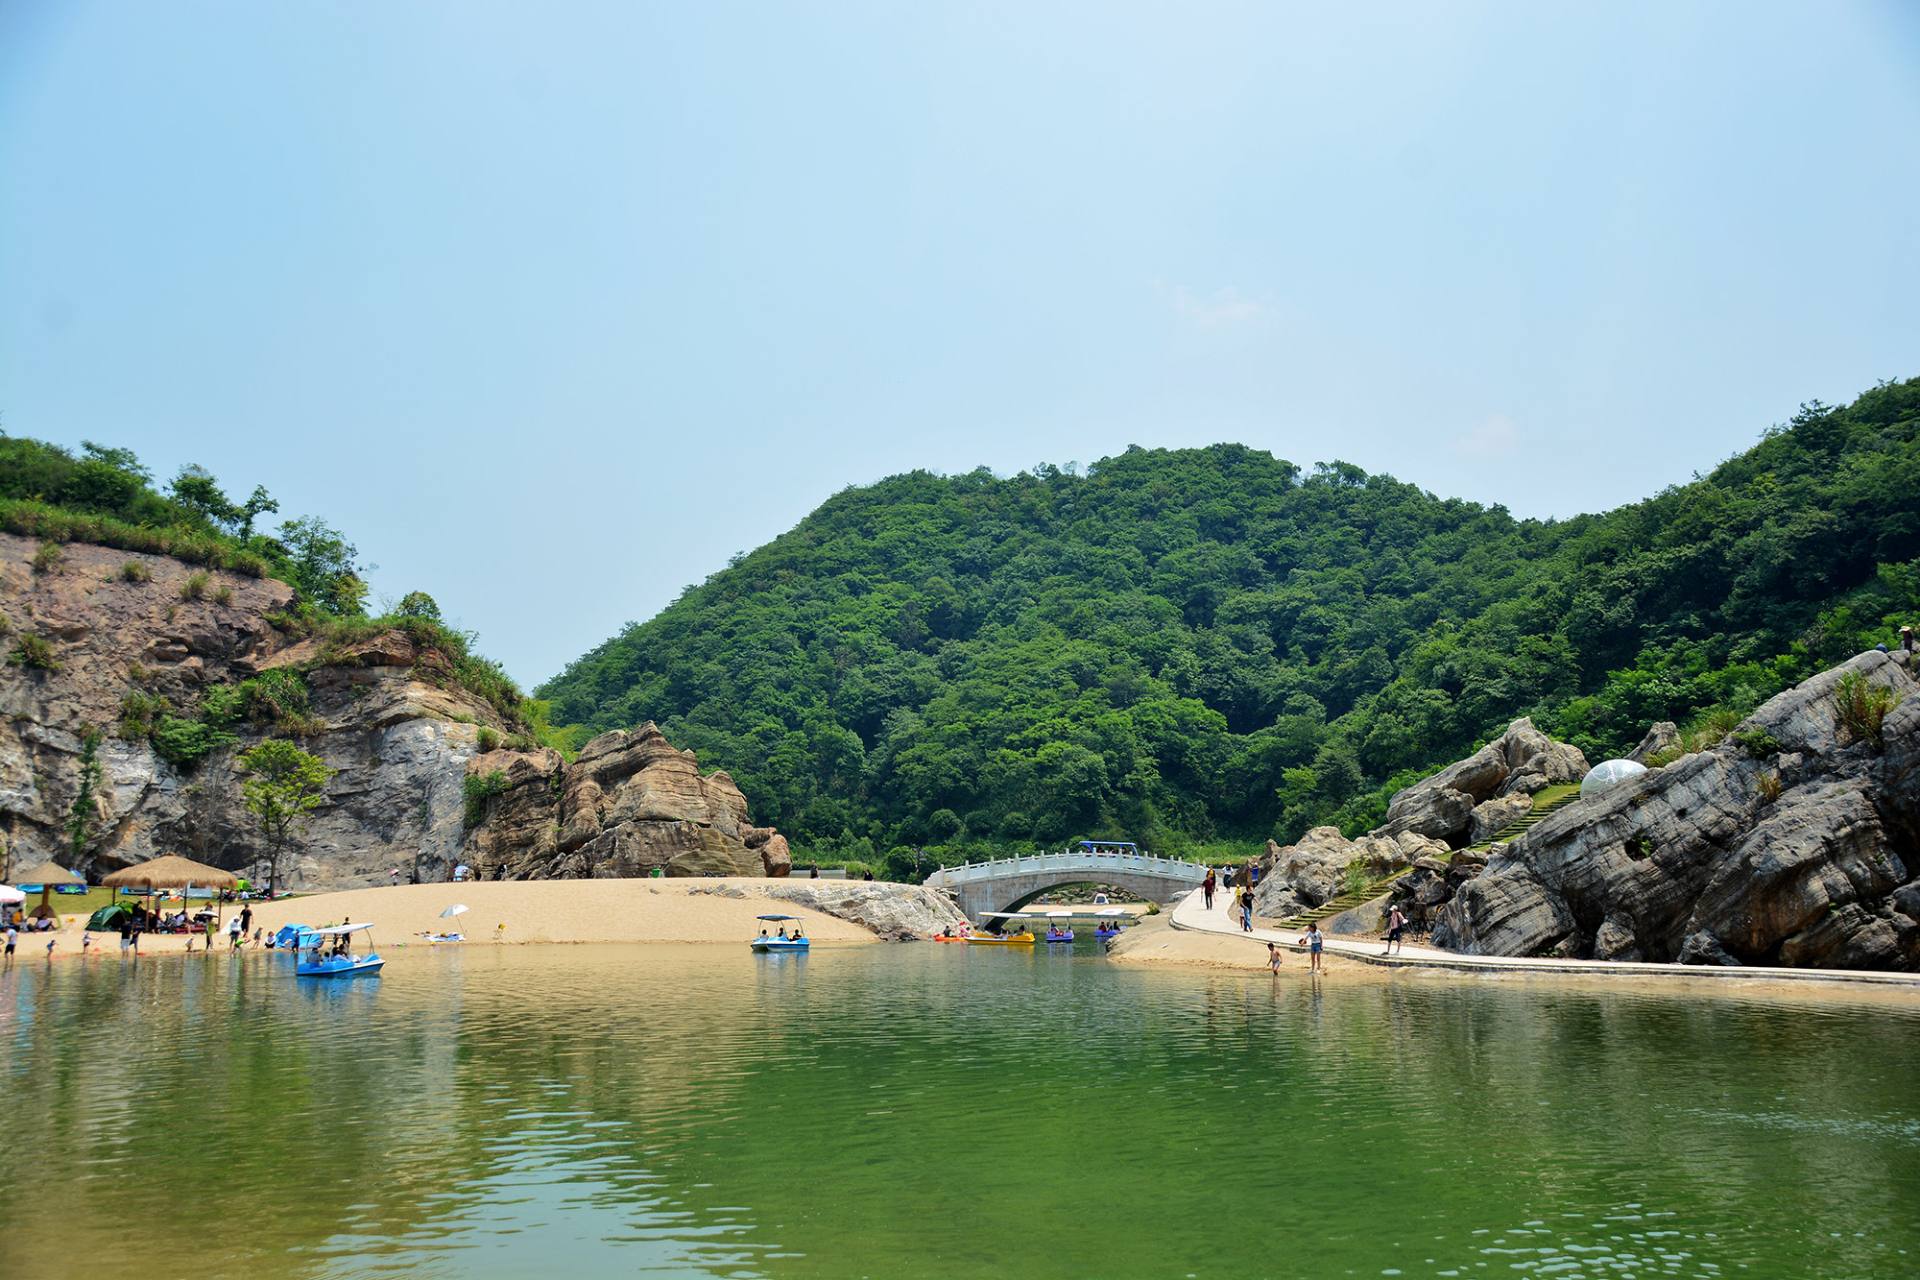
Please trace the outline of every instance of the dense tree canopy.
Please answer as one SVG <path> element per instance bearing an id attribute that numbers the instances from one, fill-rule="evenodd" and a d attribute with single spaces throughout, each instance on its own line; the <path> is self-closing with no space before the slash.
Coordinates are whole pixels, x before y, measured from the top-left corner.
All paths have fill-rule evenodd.
<path id="1" fill-rule="evenodd" d="M 1596 756 L 1627 748 L 1652 720 L 1748 707 L 1822 663 L 1879 639 L 1887 619 L 1920 603 L 1920 380 L 1879 386 L 1843 410 L 1813 405 L 1711 474 L 1609 514 L 1528 522 L 1337 462 L 1308 471 L 1241 445 L 1178 451 L 1131 449 L 1079 473 L 1044 466 L 1019 476 L 907 474 L 838 494 L 796 527 L 576 661 L 542 690 L 561 720 L 603 730 L 649 719 L 740 781 L 757 814 L 815 849 L 1048 842 L 1078 834 L 1139 836 L 1168 849 L 1226 837 L 1290 836 L 1319 819 L 1357 827 L 1376 818 L 1393 783 L 1455 756 L 1515 716 L 1529 713 Z"/>

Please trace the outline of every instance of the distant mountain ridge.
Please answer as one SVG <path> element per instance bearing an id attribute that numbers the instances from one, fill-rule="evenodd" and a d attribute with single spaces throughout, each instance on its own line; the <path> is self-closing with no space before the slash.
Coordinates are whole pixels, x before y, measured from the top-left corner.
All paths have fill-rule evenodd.
<path id="1" fill-rule="evenodd" d="M 914 472 L 837 494 L 797 526 L 582 657 L 540 689 L 556 721 L 603 729 L 649 720 L 738 779 L 756 814 L 814 850 L 1003 844 L 1120 833 L 1172 847 L 1229 836 L 1289 839 L 1319 820 L 1358 830 L 1379 820 L 1387 792 L 1524 714 L 1596 759 L 1625 750 L 1656 719 L 1729 724 L 1770 694 L 1882 638 L 1920 603 L 1920 380 L 1881 384 L 1842 409 L 1813 404 L 1708 475 L 1614 511 L 1562 521 L 1525 520 L 1336 462 L 1309 471 L 1240 445 L 1169 451 L 1132 448 L 1079 474 L 1046 466 L 1011 478 Z"/>

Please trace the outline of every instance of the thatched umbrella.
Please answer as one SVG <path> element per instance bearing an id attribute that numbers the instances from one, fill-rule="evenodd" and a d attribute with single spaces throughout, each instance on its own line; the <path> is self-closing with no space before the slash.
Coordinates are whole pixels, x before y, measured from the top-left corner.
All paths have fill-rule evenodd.
<path id="1" fill-rule="evenodd" d="M 59 885 L 77 884 L 84 886 L 85 882 L 83 878 L 53 862 L 49 861 L 21 872 L 15 883 L 41 886 L 42 902 L 34 914 L 38 916 L 52 915 L 49 898 L 52 889 Z"/>
<path id="2" fill-rule="evenodd" d="M 166 855 L 116 871 L 102 878 L 102 884 L 115 889 L 143 885 L 151 889 L 187 889 L 196 886 L 218 889 L 234 889 L 239 881 L 233 873 L 174 855 Z M 220 910 L 216 896 L 216 914 Z"/>

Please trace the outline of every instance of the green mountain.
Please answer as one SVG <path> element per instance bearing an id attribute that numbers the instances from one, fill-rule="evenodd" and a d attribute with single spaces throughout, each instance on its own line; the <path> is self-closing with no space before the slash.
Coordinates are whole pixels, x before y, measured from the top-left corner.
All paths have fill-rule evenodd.
<path id="1" fill-rule="evenodd" d="M 648 719 L 738 780 L 757 812 L 811 850 L 855 856 L 900 845 L 1003 846 L 1083 835 L 1142 838 L 1169 850 L 1227 838 L 1289 837 L 1322 820 L 1357 829 L 1376 820 L 1393 785 L 1460 754 L 1521 713 L 1597 758 L 1626 750 L 1655 719 L 1690 720 L 1709 731 L 1817 667 L 1890 637 L 1893 618 L 1920 612 L 1920 380 L 1880 385 L 1843 409 L 1814 404 L 1708 475 L 1604 515 L 1529 521 L 1335 462 L 1309 471 L 1241 445 L 1177 451 L 1131 449 L 1079 473 L 1046 467 L 1019 476 L 906 474 L 838 494 L 794 528 L 579 659 L 540 690 L 555 719 L 603 730 Z"/>

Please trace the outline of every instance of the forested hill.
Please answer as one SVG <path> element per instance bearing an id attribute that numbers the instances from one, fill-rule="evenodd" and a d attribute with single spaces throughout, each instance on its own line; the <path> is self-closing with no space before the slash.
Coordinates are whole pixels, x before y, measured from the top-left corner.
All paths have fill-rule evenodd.
<path id="1" fill-rule="evenodd" d="M 1241 445 L 1177 451 L 1131 449 L 1079 473 L 1045 467 L 1013 477 L 912 473 L 841 493 L 786 533 L 581 658 L 542 689 L 559 721 L 606 729 L 649 719 L 739 781 L 757 813 L 817 850 L 1046 842 L 1081 834 L 1141 838 L 1168 849 L 1211 839 L 1294 835 L 1312 822 L 1368 823 L 1394 780 L 1452 758 L 1520 713 L 1599 757 L 1626 749 L 1654 719 L 1718 725 L 1816 667 L 1888 637 L 1888 622 L 1920 606 L 1920 379 L 1881 385 L 1841 410 L 1813 404 L 1709 475 L 1617 511 L 1558 522 L 1525 521 L 1338 463 L 1308 471 Z"/>

